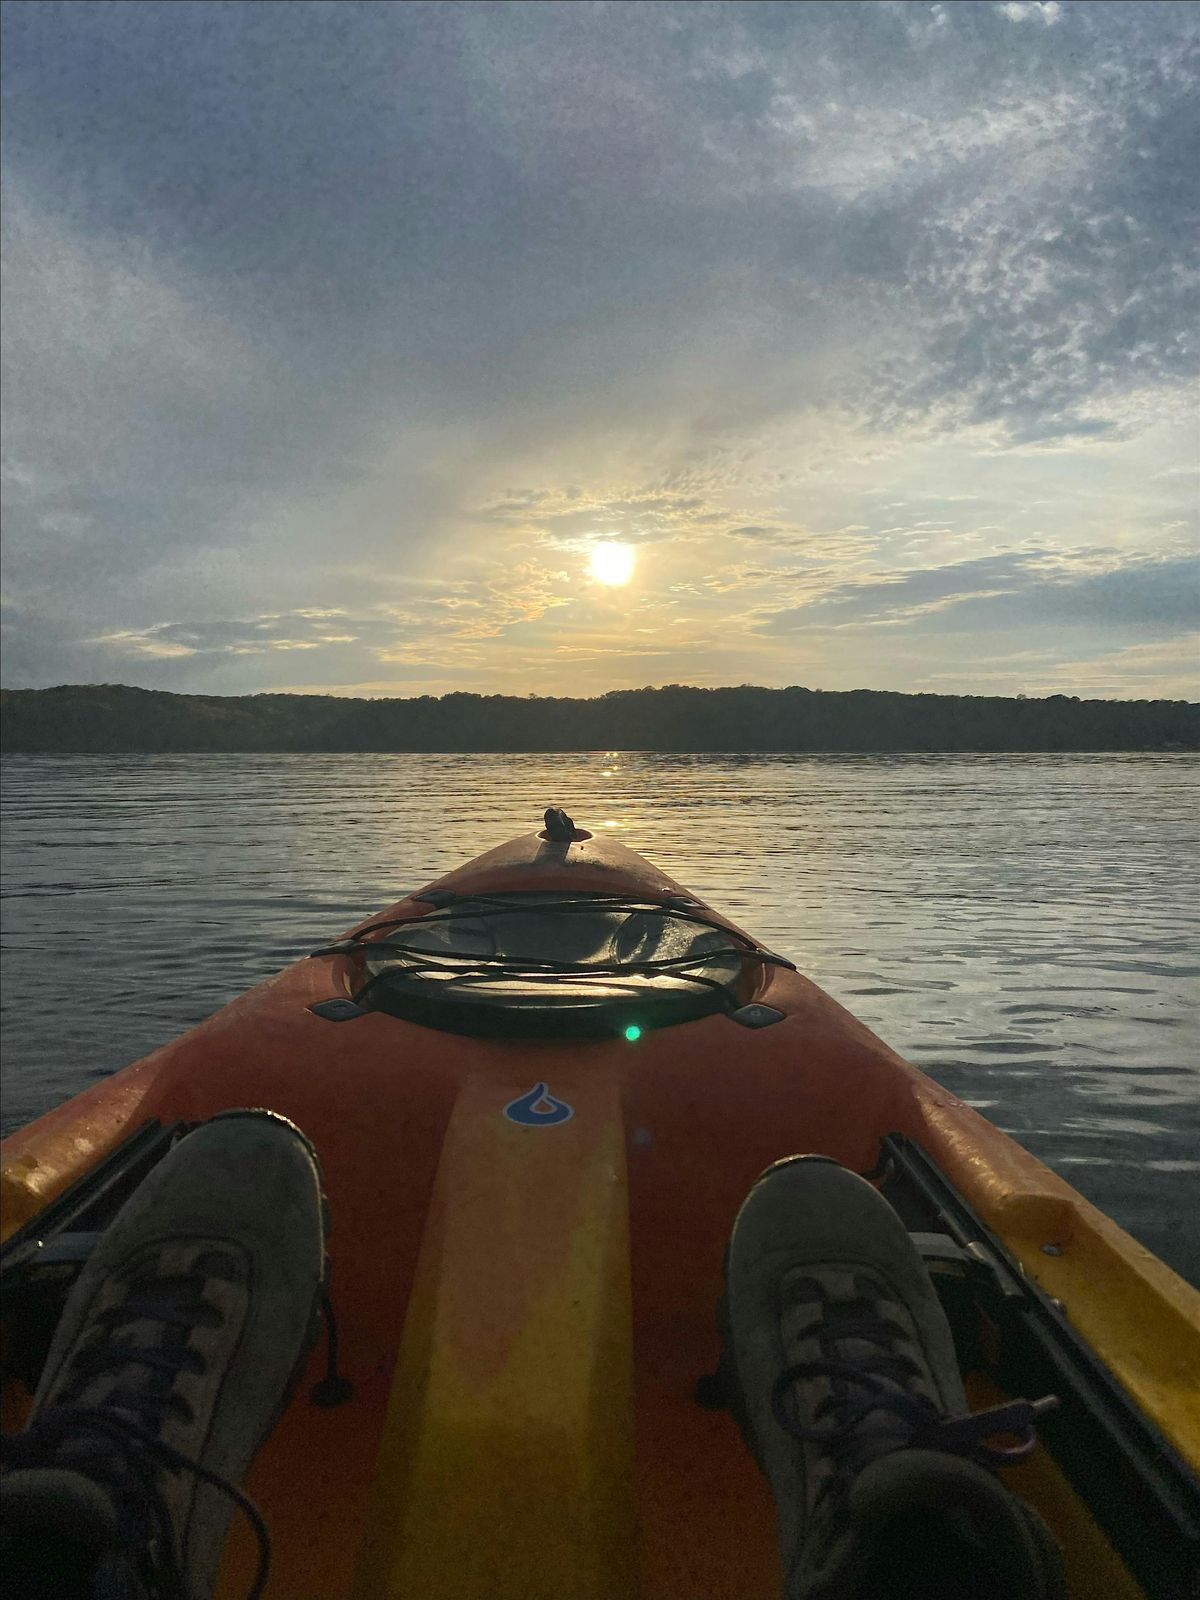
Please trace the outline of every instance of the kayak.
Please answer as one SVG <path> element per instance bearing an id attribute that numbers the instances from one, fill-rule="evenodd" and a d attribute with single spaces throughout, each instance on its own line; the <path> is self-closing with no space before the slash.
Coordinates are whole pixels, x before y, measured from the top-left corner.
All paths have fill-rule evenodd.
<path id="1" fill-rule="evenodd" d="M 1038 1160 L 901 1057 L 778 955 L 636 854 L 549 811 L 543 831 L 512 839 L 403 899 L 233 1001 L 202 1024 L 43 1116 L 2 1143 L 3 1425 L 20 1426 L 63 1298 L 99 1232 L 181 1131 L 231 1106 L 266 1106 L 293 1119 L 317 1146 L 332 1218 L 327 1333 L 245 1485 L 273 1532 L 272 1594 L 292 1600 L 413 1596 L 489 1600 L 768 1600 L 783 1587 L 772 1503 L 726 1407 L 717 1316 L 724 1248 L 739 1204 L 765 1166 L 796 1151 L 826 1154 L 874 1180 L 914 1234 L 948 1314 L 973 1405 L 1056 1394 L 1031 1457 L 1004 1472 L 1060 1538 L 1076 1598 L 1193 1595 L 1200 1541 L 1200 1296 Z M 242 1593 L 252 1570 L 252 1542 L 234 1531 L 218 1593 Z"/>

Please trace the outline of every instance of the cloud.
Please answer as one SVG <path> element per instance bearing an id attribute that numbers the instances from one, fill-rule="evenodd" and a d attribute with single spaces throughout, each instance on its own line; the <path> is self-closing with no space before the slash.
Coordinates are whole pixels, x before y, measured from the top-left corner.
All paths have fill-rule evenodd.
<path id="1" fill-rule="evenodd" d="M 951 618 L 1001 614 L 1011 595 L 1054 590 L 1105 652 L 1104 630 L 1163 627 L 1148 570 L 1178 542 L 1190 442 L 1180 414 L 1197 366 L 1193 175 L 1200 79 L 1197 14 L 1182 7 L 1007 5 L 207 7 L 142 5 L 9 7 L 5 13 L 5 681 L 133 672 L 144 681 L 247 689 L 311 666 L 322 682 L 376 682 L 386 657 L 406 684 L 576 669 L 686 606 L 697 624 L 668 662 L 672 675 L 797 672 L 795 629 L 757 625 L 765 609 L 843 620 L 875 604 L 874 634 L 940 636 Z M 1036 569 L 1028 552 L 1112 547 L 1148 573 L 1113 590 Z M 581 577 L 586 544 L 603 536 L 639 546 L 639 578 L 624 595 L 598 599 Z M 902 575 L 956 569 L 960 590 Z M 925 670 L 898 652 L 896 672 Z"/>
<path id="2" fill-rule="evenodd" d="M 1048 27 L 1056 25 L 1062 19 L 1062 7 L 1058 0 L 1004 0 L 995 7 L 999 14 L 1011 22 L 1018 23 L 1030 20 L 1038 20 Z"/>
<path id="3" fill-rule="evenodd" d="M 560 412 L 577 372 L 585 384 L 573 407 L 621 382 L 626 404 L 649 406 L 681 376 L 696 403 L 708 377 L 773 398 L 832 378 L 845 398 L 1008 419 L 1019 405 L 1044 416 L 1114 383 L 1113 357 L 1163 361 L 1188 320 L 1187 244 L 1179 229 L 1196 95 L 1195 31 L 1167 8 L 1135 31 L 1119 13 L 1107 33 L 1089 13 L 1084 30 L 1040 27 L 1041 44 L 1016 56 L 999 47 L 1007 13 L 957 7 L 934 70 L 911 26 L 936 20 L 930 8 L 710 8 L 687 14 L 579 9 L 536 12 L 456 6 L 358 11 L 342 29 L 320 7 L 262 14 L 236 7 L 198 23 L 191 8 L 149 7 L 136 32 L 77 13 L 79 37 L 61 69 L 87 106 L 87 176 L 71 193 L 90 236 L 136 203 L 161 260 L 186 252 L 211 301 L 282 351 L 306 384 L 352 381 L 366 399 L 387 393 L 397 368 L 435 392 L 467 386 L 492 398 L 550 387 Z M 20 18 L 10 26 L 10 143 L 30 185 L 46 181 L 46 121 L 24 89 L 39 25 Z M 229 95 L 227 60 L 264 63 L 248 113 Z M 118 54 L 127 92 L 118 100 L 93 74 Z M 1044 345 L 1061 310 L 1081 331 Z M 1029 4 L 1008 11 L 1050 24 L 1056 8 Z M 157 137 L 128 116 L 141 91 Z M 177 110 L 161 118 L 165 70 Z M 989 407 L 986 379 L 1005 390 Z M 204 126 L 202 150 L 186 133 Z"/>
<path id="4" fill-rule="evenodd" d="M 228 481 L 248 470 L 247 445 L 231 407 L 252 388 L 257 374 L 252 344 L 222 315 L 201 283 L 172 282 L 143 246 L 84 239 L 32 201 L 25 184 L 8 177 L 3 218 L 5 321 L 3 380 L 7 484 L 52 504 L 83 482 L 88 494 L 133 500 L 148 473 L 168 471 L 175 484 L 198 481 L 214 446 L 228 452 Z"/>
<path id="5" fill-rule="evenodd" d="M 239 657 L 269 658 L 273 652 L 327 650 L 354 645 L 379 662 L 478 660 L 477 642 L 496 639 L 520 624 L 535 622 L 551 609 L 569 604 L 571 597 L 558 591 L 566 576 L 531 561 L 504 568 L 478 562 L 476 575 L 455 580 L 429 579 L 407 581 L 403 600 L 377 601 L 363 608 L 311 607 L 224 619 L 168 620 L 140 628 L 113 629 L 79 643 L 109 651 L 114 659 L 146 659 L 162 662 L 204 657 L 226 661 Z"/>
<path id="6" fill-rule="evenodd" d="M 1004 629 L 1013 626 L 1136 628 L 1169 636 L 1194 629 L 1200 621 L 1200 558 L 1122 560 L 1115 552 L 1078 552 L 1068 555 L 1047 550 L 1031 550 L 983 557 L 932 568 L 890 573 L 871 580 L 837 584 L 802 604 L 762 615 L 758 625 L 769 632 L 788 632 L 799 628 L 924 627 L 939 631 Z"/>
<path id="7" fill-rule="evenodd" d="M 116 629 L 81 642 L 106 647 L 119 656 L 146 657 L 157 660 L 202 656 L 223 656 L 266 655 L 269 651 L 308 649 L 357 642 L 358 632 L 346 632 L 346 611 L 342 608 L 310 608 L 286 614 L 272 613 L 254 617 L 227 620 L 167 621 L 139 629 Z"/>
<path id="8" fill-rule="evenodd" d="M 1195 695 L 1197 667 L 1200 662 L 1200 630 L 1166 641 L 1130 645 L 1069 663 L 1047 663 L 1043 670 L 1042 682 L 1060 685 L 1069 681 L 1073 694 L 1119 698 L 1188 698 Z"/>
<path id="9" fill-rule="evenodd" d="M 775 515 L 749 525 L 741 520 L 745 513 L 707 492 L 696 492 L 698 484 L 685 482 L 683 491 L 670 489 L 661 481 L 645 485 L 584 491 L 572 485 L 565 490 L 546 488 L 512 489 L 474 512 L 480 520 L 499 522 L 545 545 L 583 552 L 598 539 L 618 539 L 636 546 L 703 541 L 725 536 L 748 539 L 768 539 L 782 546 L 804 536 L 804 527 Z"/>

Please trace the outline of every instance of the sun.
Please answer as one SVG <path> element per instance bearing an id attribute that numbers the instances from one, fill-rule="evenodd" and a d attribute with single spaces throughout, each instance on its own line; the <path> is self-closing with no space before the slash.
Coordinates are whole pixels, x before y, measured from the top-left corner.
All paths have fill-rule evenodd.
<path id="1" fill-rule="evenodd" d="M 630 580 L 634 566 L 634 551 L 629 545 L 613 542 L 604 542 L 593 547 L 589 559 L 589 569 L 591 576 L 601 583 L 612 586 L 624 585 Z"/>

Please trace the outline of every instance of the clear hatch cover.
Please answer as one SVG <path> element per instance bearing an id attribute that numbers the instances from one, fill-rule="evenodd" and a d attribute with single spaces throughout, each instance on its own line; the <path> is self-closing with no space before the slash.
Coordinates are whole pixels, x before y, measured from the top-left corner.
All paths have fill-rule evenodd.
<path id="1" fill-rule="evenodd" d="M 630 1026 L 664 1026 L 735 1007 L 756 947 L 693 908 L 600 895 L 541 892 L 464 898 L 392 929 L 386 938 L 360 946 L 369 976 L 359 996 L 360 1002 L 452 1032 L 494 1035 L 603 1036 Z"/>

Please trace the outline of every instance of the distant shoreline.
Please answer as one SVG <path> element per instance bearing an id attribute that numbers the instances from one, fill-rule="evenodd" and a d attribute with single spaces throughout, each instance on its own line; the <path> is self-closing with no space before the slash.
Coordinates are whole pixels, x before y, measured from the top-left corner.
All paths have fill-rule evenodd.
<path id="1" fill-rule="evenodd" d="M 6 753 L 546 753 L 620 749 L 667 754 L 1115 753 L 1200 751 L 1200 704 L 1186 701 L 1082 700 L 1060 694 L 1042 698 L 909 694 L 870 690 L 834 691 L 746 686 L 714 689 L 683 686 L 611 692 L 593 699 L 467 694 L 367 700 L 304 694 L 188 695 L 116 685 L 73 685 L 33 690 L 0 690 L 0 745 Z"/>

